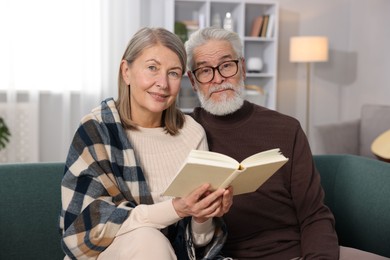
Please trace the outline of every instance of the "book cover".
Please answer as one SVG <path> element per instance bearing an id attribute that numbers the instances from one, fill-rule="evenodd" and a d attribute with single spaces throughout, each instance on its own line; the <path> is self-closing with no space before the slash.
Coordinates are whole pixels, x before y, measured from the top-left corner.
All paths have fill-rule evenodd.
<path id="1" fill-rule="evenodd" d="M 266 34 L 268 26 L 269 19 L 269 15 L 265 15 L 263 19 L 263 24 L 261 32 L 260 37 L 266 37 Z"/>
<path id="2" fill-rule="evenodd" d="M 274 14 L 270 14 L 269 17 L 268 24 L 267 28 L 268 26 L 266 33 L 266 37 L 269 38 L 273 37 L 274 33 L 275 21 L 275 16 Z"/>
<path id="3" fill-rule="evenodd" d="M 263 20 L 263 16 L 259 16 L 255 18 L 252 23 L 252 28 L 250 36 L 253 37 L 259 37 L 261 31 Z"/>
<path id="4" fill-rule="evenodd" d="M 241 194 L 255 191 L 270 177 L 289 160 L 280 151 L 280 149 L 273 149 L 263 152 L 257 153 L 245 159 L 241 163 L 226 155 L 219 153 L 208 151 L 192 150 L 184 163 L 164 193 L 165 196 L 184 197 L 200 186 L 205 183 L 210 183 L 213 190 L 220 188 L 226 188 L 231 185 L 233 188 L 233 195 Z"/>

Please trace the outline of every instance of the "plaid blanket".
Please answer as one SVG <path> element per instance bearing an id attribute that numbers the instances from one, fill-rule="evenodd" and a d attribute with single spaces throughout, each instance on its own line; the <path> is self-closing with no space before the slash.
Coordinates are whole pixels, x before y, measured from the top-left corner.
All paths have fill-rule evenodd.
<path id="1" fill-rule="evenodd" d="M 141 168 L 137 162 L 134 151 L 122 126 L 114 100 L 111 98 L 104 101 L 88 115 L 83 118 L 71 144 L 66 162 L 65 172 L 63 177 L 61 190 L 62 194 L 62 208 L 60 216 L 60 229 L 63 235 L 62 246 L 65 253 L 72 259 L 94 259 L 111 244 L 122 224 L 130 214 L 132 209 L 140 204 L 152 204 L 153 200 Z M 215 218 L 216 228 L 215 236 L 207 247 L 203 248 L 201 253 L 196 253 L 197 249 L 192 245 L 190 218 L 186 218 L 171 226 L 164 231 L 174 247 L 179 259 L 212 259 L 216 257 L 226 238 L 226 229 L 222 220 Z"/>

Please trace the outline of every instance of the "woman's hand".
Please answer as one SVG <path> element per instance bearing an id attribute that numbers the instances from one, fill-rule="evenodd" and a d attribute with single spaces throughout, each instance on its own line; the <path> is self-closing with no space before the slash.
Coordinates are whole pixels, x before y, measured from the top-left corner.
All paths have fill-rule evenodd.
<path id="1" fill-rule="evenodd" d="M 232 188 L 230 187 L 227 189 L 218 189 L 212 192 L 211 193 L 209 184 L 204 184 L 185 197 L 177 198 L 173 199 L 173 205 L 178 215 L 183 218 L 183 217 L 192 216 L 196 222 L 201 223 L 205 222 L 208 219 L 214 217 L 219 217 L 225 214 L 230 208 L 232 204 Z"/>

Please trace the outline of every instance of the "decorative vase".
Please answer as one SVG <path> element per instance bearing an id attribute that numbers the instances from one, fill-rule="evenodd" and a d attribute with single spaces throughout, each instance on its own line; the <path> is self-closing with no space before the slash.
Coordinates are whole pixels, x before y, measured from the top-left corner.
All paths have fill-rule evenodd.
<path id="1" fill-rule="evenodd" d="M 227 12 L 224 19 L 223 23 L 223 27 L 225 30 L 234 31 L 233 19 L 231 13 L 229 12 Z"/>
<path id="2" fill-rule="evenodd" d="M 252 57 L 248 58 L 246 66 L 249 73 L 260 73 L 262 71 L 263 67 L 263 62 L 261 58 L 257 57 Z"/>

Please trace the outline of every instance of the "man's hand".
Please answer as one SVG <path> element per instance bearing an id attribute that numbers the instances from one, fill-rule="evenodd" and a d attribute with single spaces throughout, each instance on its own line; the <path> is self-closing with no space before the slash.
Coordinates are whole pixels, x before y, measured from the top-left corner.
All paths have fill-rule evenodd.
<path id="1" fill-rule="evenodd" d="M 225 191 L 223 194 L 223 197 L 221 207 L 221 213 L 216 217 L 221 217 L 229 211 L 231 206 L 232 206 L 233 202 L 233 187 L 229 186 Z"/>

